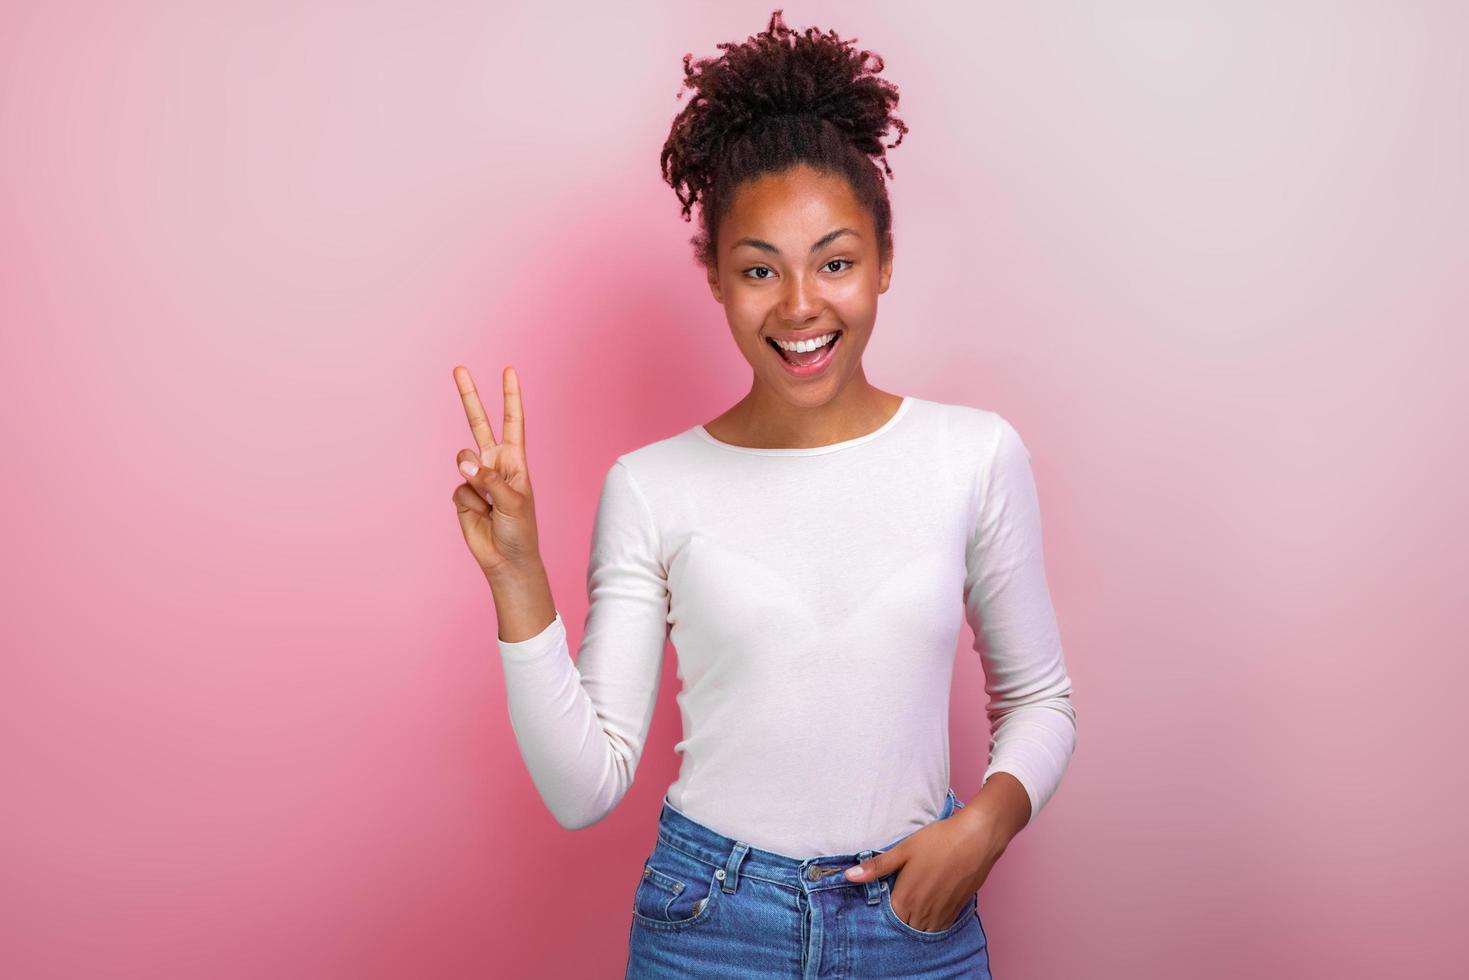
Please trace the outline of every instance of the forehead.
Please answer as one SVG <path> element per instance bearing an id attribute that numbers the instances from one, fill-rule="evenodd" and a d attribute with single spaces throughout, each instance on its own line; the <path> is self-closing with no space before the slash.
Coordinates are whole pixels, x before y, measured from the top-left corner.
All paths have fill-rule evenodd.
<path id="1" fill-rule="evenodd" d="M 746 182 L 739 187 L 724 220 L 725 230 L 735 235 L 762 233 L 761 237 L 789 235 L 807 245 L 806 237 L 815 240 L 839 223 L 857 227 L 864 220 L 865 212 L 846 179 L 840 176 L 820 173 L 803 165 L 777 174 L 767 174 Z"/>

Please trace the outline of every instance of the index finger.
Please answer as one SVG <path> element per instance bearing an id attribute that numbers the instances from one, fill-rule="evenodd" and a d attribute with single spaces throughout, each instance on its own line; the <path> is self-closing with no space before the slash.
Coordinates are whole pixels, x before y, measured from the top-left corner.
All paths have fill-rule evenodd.
<path id="1" fill-rule="evenodd" d="M 497 444 L 491 429 L 470 372 L 464 366 L 456 366 L 452 371 L 460 394 L 471 431 L 476 441 L 477 447 L 481 453 Z"/>

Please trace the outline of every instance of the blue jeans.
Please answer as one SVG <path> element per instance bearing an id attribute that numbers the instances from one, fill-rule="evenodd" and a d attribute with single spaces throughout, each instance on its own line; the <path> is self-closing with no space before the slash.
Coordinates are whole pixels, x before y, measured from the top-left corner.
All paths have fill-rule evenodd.
<path id="1" fill-rule="evenodd" d="M 783 978 L 809 980 L 820 978 L 972 978 L 991 980 L 986 936 L 978 912 L 978 892 L 968 900 L 956 921 L 938 932 L 915 929 L 896 916 L 889 897 L 900 870 L 868 882 L 849 882 L 843 870 L 901 842 L 908 834 L 881 847 L 852 854 L 825 855 L 800 859 L 762 850 L 720 834 L 674 808 L 664 796 L 655 847 L 647 859 L 633 897 L 626 979 L 658 978 Z M 964 806 L 950 789 L 938 819 L 945 819 Z"/>

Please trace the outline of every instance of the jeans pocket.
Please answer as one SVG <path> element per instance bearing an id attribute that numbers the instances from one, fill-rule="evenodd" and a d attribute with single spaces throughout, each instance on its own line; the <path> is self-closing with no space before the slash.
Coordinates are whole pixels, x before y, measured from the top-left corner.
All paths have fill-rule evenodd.
<path id="1" fill-rule="evenodd" d="M 969 897 L 955 922 L 938 931 L 921 930 L 910 925 L 899 917 L 891 902 L 892 884 L 898 873 L 894 873 L 879 880 L 881 894 L 880 903 L 884 919 L 897 930 L 912 938 L 924 941 L 933 941 L 949 938 L 961 930 L 972 920 L 977 921 L 977 892 Z"/>
<path id="2" fill-rule="evenodd" d="M 722 892 L 721 869 L 691 856 L 660 840 L 644 863 L 639 882 L 634 893 L 632 910 L 634 923 L 653 928 L 674 930 L 692 927 L 706 921 L 713 915 Z"/>

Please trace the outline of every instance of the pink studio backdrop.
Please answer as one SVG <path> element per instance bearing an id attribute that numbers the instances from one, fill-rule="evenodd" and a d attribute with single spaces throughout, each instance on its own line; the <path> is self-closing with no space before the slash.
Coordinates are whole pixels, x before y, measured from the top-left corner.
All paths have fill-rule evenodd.
<path id="1" fill-rule="evenodd" d="M 453 511 L 454 453 L 469 443 L 450 369 L 470 365 L 495 412 L 502 366 L 521 372 L 546 561 L 575 642 L 585 613 L 584 567 L 600 478 L 615 455 L 715 416 L 744 393 L 749 376 L 697 271 L 657 159 L 682 80 L 681 57 L 761 30 L 774 4 L 169 3 L 10 5 L 0 20 L 0 278 L 5 432 L 0 974 L 20 978 L 621 977 L 633 888 L 677 761 L 673 661 L 637 785 L 607 820 L 576 834 L 556 825 L 530 783 L 507 720 L 491 596 L 463 544 Z M 1159 3 L 787 5 L 789 23 L 833 27 L 884 54 L 911 134 L 892 154 L 897 259 L 865 367 L 879 387 L 1002 411 L 1028 440 L 1043 500 L 1048 568 L 1079 706 L 1079 748 L 1057 797 L 998 863 L 980 896 L 997 977 L 1457 977 L 1467 885 L 1461 705 L 1466 676 L 1465 343 L 1469 210 L 1464 5 L 1448 3 Z M 982 673 L 965 630 L 953 696 L 953 786 L 969 800 L 986 761 Z"/>

